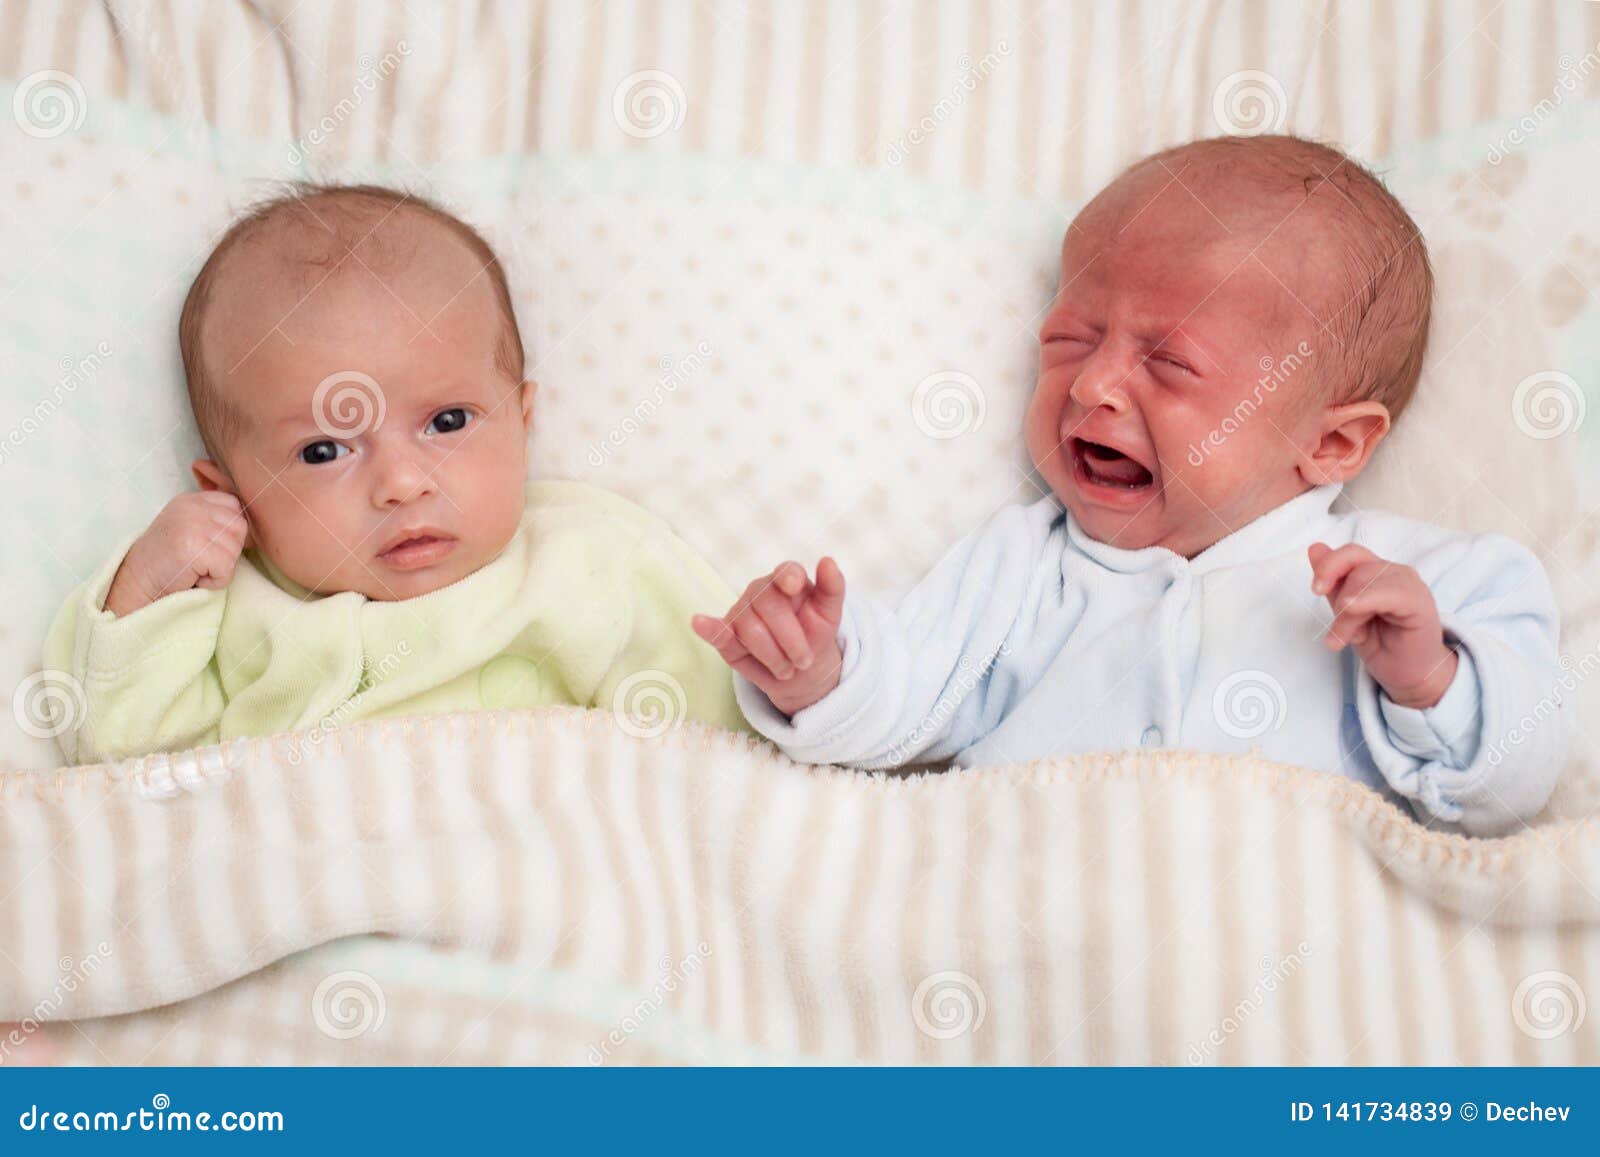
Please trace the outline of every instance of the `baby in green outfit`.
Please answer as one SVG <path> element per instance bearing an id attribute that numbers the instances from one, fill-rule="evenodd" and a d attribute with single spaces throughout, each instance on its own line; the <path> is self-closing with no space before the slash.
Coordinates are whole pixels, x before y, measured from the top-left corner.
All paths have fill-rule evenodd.
<path id="1" fill-rule="evenodd" d="M 178 496 L 75 591 L 52 623 L 43 663 L 82 685 L 85 710 L 58 739 L 69 761 L 88 762 L 387 715 L 560 703 L 616 709 L 653 734 L 686 717 L 743 729 L 726 666 L 686 627 L 692 612 L 732 594 L 714 570 L 655 517 L 613 494 L 577 482 L 526 482 L 526 445 L 534 397 L 505 275 L 491 248 L 471 227 L 425 200 L 376 186 L 314 187 L 267 203 L 232 224 L 188 292 L 178 329 L 190 399 L 208 456 L 192 465 L 199 490 Z"/>

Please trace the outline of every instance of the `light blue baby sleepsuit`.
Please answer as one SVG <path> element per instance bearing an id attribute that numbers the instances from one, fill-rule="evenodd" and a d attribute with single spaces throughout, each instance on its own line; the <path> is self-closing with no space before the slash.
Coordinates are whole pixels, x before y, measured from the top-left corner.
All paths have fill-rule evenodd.
<path id="1" fill-rule="evenodd" d="M 799 760 L 877 768 L 950 759 L 965 767 L 1140 745 L 1224 752 L 1257 750 L 1268 758 L 1350 776 L 1411 803 L 1422 819 L 1477 835 L 1507 831 L 1541 810 L 1560 772 L 1563 741 L 1556 712 L 1558 614 L 1547 579 L 1531 552 L 1502 535 L 1459 533 L 1386 513 L 1334 508 L 1340 486 L 1312 488 L 1188 559 L 1161 547 L 1128 550 L 1089 538 L 1054 496 L 1004 508 L 953 548 L 897 606 L 847 589 L 839 638 L 845 659 L 837 689 L 789 718 L 749 681 L 735 677 L 739 704 L 752 724 Z M 1360 543 L 1384 559 L 1414 567 L 1435 595 L 1447 640 L 1459 652 L 1458 674 L 1439 703 L 1423 711 L 1390 702 L 1350 649 L 1330 653 L 1321 639 L 1333 615 L 1325 598 L 1312 593 L 1308 545 Z"/>

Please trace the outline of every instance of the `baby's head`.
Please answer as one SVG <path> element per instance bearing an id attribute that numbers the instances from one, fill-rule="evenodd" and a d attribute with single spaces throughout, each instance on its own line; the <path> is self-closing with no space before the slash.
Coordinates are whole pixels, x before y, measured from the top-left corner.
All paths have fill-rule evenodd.
<path id="1" fill-rule="evenodd" d="M 455 582 L 495 558 L 515 534 L 525 506 L 526 444 L 534 385 L 524 379 L 524 354 L 504 272 L 489 245 L 468 226 L 424 199 L 374 186 L 309 187 L 264 204 L 236 222 L 217 244 L 189 291 L 180 320 L 180 340 L 190 399 L 209 457 L 192 467 L 200 487 L 234 493 L 245 506 L 253 546 L 290 579 L 317 593 L 355 591 L 374 599 L 412 598 Z M 419 535 L 436 539 L 390 550 L 400 540 Z"/>
<path id="2" fill-rule="evenodd" d="M 1040 374 L 1025 424 L 1029 452 L 1041 475 L 1091 537 L 1130 549 L 1159 545 L 1190 557 L 1258 516 L 1318 484 L 1347 481 L 1359 472 L 1416 390 L 1428 329 L 1433 280 L 1423 240 L 1412 218 L 1372 174 L 1335 149 L 1289 136 L 1205 139 L 1166 150 L 1134 164 L 1095 197 L 1069 226 L 1063 245 L 1061 285 L 1041 329 Z"/>

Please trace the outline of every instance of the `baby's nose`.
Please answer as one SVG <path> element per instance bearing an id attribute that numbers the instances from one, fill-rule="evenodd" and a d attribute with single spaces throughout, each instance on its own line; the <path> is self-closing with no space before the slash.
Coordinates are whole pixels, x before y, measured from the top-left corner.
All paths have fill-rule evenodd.
<path id="1" fill-rule="evenodd" d="M 1123 378 L 1111 367 L 1090 366 L 1080 373 L 1074 381 L 1069 391 L 1072 400 L 1087 408 L 1106 406 L 1116 409 L 1127 409 L 1127 400 L 1122 386 Z"/>
<path id="2" fill-rule="evenodd" d="M 374 494 L 374 504 L 380 508 L 387 508 L 413 501 L 419 497 L 434 493 L 437 487 L 431 473 L 418 462 L 404 455 L 396 455 L 387 460 L 379 472 Z"/>

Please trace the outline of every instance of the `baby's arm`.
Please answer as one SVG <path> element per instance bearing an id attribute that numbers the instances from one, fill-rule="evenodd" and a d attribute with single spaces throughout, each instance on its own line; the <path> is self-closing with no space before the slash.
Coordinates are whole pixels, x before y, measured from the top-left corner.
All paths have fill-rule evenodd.
<path id="1" fill-rule="evenodd" d="M 1388 563 L 1358 546 L 1340 548 L 1345 561 L 1353 564 L 1339 588 L 1327 592 L 1336 612 L 1332 645 L 1354 645 L 1362 661 L 1356 704 L 1365 740 L 1384 778 L 1426 817 L 1458 824 L 1471 835 L 1499 835 L 1532 818 L 1545 805 L 1560 773 L 1564 745 L 1558 712 L 1558 612 L 1545 574 L 1530 552 L 1502 535 L 1483 535 L 1444 544 L 1417 561 L 1416 569 Z M 1448 658 L 1429 659 L 1424 643 L 1447 649 Z"/>
<path id="2" fill-rule="evenodd" d="M 877 768 L 944 759 L 966 748 L 996 726 L 1022 687 L 1012 678 L 995 678 L 1014 626 L 1031 616 L 1046 593 L 1061 590 L 1061 542 L 1051 534 L 1061 512 L 1050 502 L 1007 508 L 961 542 L 894 608 L 850 592 L 830 559 L 819 565 L 816 584 L 807 584 L 799 564 L 788 563 L 750 586 L 725 619 L 698 616 L 694 626 L 736 670 L 736 690 L 747 720 L 797 760 Z M 748 620 L 757 605 L 767 639 Z M 767 625 L 769 612 L 782 624 L 775 633 Z M 809 650 L 812 663 L 799 665 Z"/>
<path id="3" fill-rule="evenodd" d="M 198 587 L 219 590 L 228 587 L 247 539 L 248 525 L 238 497 L 219 491 L 199 491 L 182 494 L 170 501 L 128 551 L 113 580 L 103 606 L 114 615 L 125 616 L 165 596 Z"/>
<path id="4" fill-rule="evenodd" d="M 236 499 L 213 492 L 194 492 L 172 500 L 143 533 L 76 590 L 57 615 L 44 644 L 43 668 L 74 683 L 75 714 L 56 737 L 68 762 L 86 763 L 161 750 L 175 750 L 215 740 L 225 699 L 214 655 L 226 597 L 223 589 L 231 579 L 246 535 Z"/>

